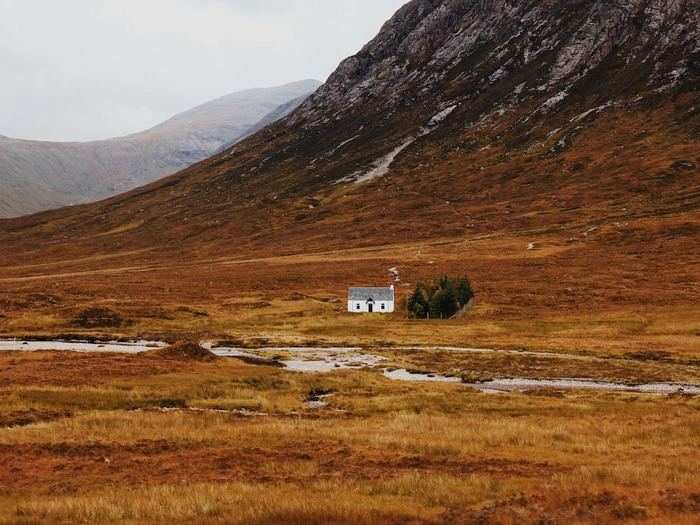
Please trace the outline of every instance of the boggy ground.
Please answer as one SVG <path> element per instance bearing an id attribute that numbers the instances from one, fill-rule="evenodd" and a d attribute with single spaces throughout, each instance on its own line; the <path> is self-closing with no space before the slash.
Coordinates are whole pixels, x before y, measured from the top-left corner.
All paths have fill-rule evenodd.
<path id="1" fill-rule="evenodd" d="M 553 231 L 459 237 L 287 255 L 201 257 L 119 251 L 105 258 L 99 256 L 9 265 L 0 268 L 0 333 L 9 336 L 76 334 L 178 339 L 183 337 L 232 339 L 249 344 L 437 344 L 560 351 L 619 356 L 632 353 L 657 358 L 668 355 L 697 360 L 700 348 L 700 252 L 698 215 L 684 215 L 648 221 L 608 222 L 592 229 L 583 225 L 561 232 Z M 477 293 L 476 306 L 461 320 L 438 322 L 409 321 L 404 310 L 405 299 L 418 279 L 430 279 L 443 274 L 470 276 Z M 351 285 L 388 283 L 388 268 L 398 267 L 402 279 L 397 285 L 399 305 L 396 315 L 385 317 L 352 316 L 345 313 L 346 287 Z"/>
<path id="2" fill-rule="evenodd" d="M 696 523 L 700 514 L 700 460 L 697 449 L 700 426 L 700 403 L 693 397 L 570 392 L 488 395 L 458 385 L 395 383 L 370 370 L 343 371 L 327 375 L 306 375 L 227 359 L 205 362 L 160 357 L 42 353 L 0 355 L 0 523 L 420 523 Z M 313 392 L 330 392 L 326 407 L 311 409 L 304 404 Z"/>
<path id="3" fill-rule="evenodd" d="M 615 354 L 662 352 L 696 358 L 700 344 L 700 168 L 697 137 L 698 94 L 693 91 L 664 103 L 603 112 L 574 134 L 568 147 L 557 153 L 550 131 L 571 123 L 577 112 L 544 121 L 535 131 L 543 143 L 525 147 L 508 146 L 501 136 L 518 115 L 505 116 L 489 126 L 433 133 L 397 158 L 388 175 L 366 184 L 335 184 L 308 181 L 302 165 L 314 157 L 291 153 L 293 167 L 281 162 L 272 172 L 257 177 L 235 177 L 230 174 L 280 146 L 265 134 L 253 137 L 244 153 L 203 162 L 180 174 L 108 201 L 0 222 L 0 334 L 24 336 L 59 334 L 234 338 L 273 342 L 437 343 Z M 445 323 L 408 322 L 402 309 L 391 318 L 360 318 L 343 313 L 347 286 L 387 284 L 389 267 L 400 271 L 399 299 L 403 301 L 416 281 L 446 274 L 470 276 L 477 293 L 476 307 L 463 319 Z"/>

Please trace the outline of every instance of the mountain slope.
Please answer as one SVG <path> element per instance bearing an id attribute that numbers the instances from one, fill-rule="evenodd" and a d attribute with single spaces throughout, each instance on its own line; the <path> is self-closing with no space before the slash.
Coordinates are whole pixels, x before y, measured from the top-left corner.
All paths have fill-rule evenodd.
<path id="1" fill-rule="evenodd" d="M 238 249 L 266 252 L 285 246 L 288 251 L 403 241 L 409 239 L 574 227 L 604 221 L 661 216 L 700 208 L 699 151 L 700 6 L 693 0 L 600 1 L 414 0 L 403 7 L 357 55 L 344 61 L 326 84 L 287 118 L 269 126 L 221 154 L 161 182 L 99 204 L 7 224 L 6 229 L 51 239 L 56 224 L 79 250 L 109 251 L 116 245 L 171 247 L 200 254 L 220 252 L 235 242 Z M 138 215 L 140 225 L 102 238 L 103 231 L 119 232 Z"/>
<path id="2" fill-rule="evenodd" d="M 273 88 L 248 90 L 225 96 L 180 114 L 148 131 L 109 140 L 80 143 L 60 143 L 11 139 L 0 136 L 0 216 L 20 215 L 50 208 L 104 198 L 147 183 L 180 170 L 211 155 L 225 146 L 230 145 L 249 132 L 261 119 L 294 101 L 300 102 L 321 84 L 316 81 L 308 80 Z"/>

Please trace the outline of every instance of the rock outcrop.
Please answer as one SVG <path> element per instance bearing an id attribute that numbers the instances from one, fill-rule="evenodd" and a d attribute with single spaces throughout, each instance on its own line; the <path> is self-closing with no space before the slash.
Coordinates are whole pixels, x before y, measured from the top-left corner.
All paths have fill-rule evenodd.
<path id="1" fill-rule="evenodd" d="M 564 91 L 568 92 L 594 75 L 621 80 L 629 90 L 664 89 L 697 80 L 697 62 L 700 51 L 700 9 L 696 0 L 551 0 L 540 2 L 521 0 L 414 0 L 403 7 L 359 53 L 343 61 L 324 86 L 302 106 L 290 122 L 312 127 L 340 118 L 367 103 L 388 111 L 432 99 L 444 104 L 463 98 L 472 99 L 485 90 L 492 90 L 516 76 L 526 82 L 515 96 L 517 101 L 533 96 L 543 98 Z M 511 93 L 503 93 L 502 101 Z"/>

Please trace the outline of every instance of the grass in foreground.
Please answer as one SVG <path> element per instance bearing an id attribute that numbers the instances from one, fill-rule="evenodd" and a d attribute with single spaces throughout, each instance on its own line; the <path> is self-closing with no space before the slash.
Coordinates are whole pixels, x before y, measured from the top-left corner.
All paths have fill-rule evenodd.
<path id="1" fill-rule="evenodd" d="M 5 523 L 358 523 L 678 523 L 696 523 L 700 511 L 699 402 L 696 398 L 594 393 L 543 393 L 490 396 L 453 385 L 391 383 L 372 371 L 351 371 L 323 376 L 300 375 L 225 359 L 210 364 L 139 356 L 123 361 L 118 375 L 110 372 L 123 356 L 70 356 L 62 354 L 0 355 L 4 381 L 0 394 L 0 417 L 7 422 L 12 414 L 33 413 L 39 420 L 0 428 L 0 522 Z M 311 389 L 334 391 L 327 408 L 312 411 L 303 404 Z M 30 372 L 41 362 L 51 363 L 56 373 L 35 381 Z M 225 410 L 244 408 L 265 414 L 248 418 L 234 412 L 194 411 L 189 408 Z M 70 369 L 90 366 L 91 373 L 78 383 Z"/>

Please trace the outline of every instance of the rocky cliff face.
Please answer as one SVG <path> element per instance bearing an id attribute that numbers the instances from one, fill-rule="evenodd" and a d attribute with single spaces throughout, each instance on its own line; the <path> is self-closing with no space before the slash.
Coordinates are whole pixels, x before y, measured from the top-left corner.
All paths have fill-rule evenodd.
<path id="1" fill-rule="evenodd" d="M 279 168 L 293 166 L 298 180 L 279 185 L 297 193 L 339 183 L 366 182 L 391 173 L 401 160 L 430 142 L 467 142 L 456 137 L 471 129 L 483 147 L 506 145 L 509 154 L 545 145 L 548 150 L 563 152 L 599 115 L 619 108 L 629 111 L 675 99 L 682 93 L 696 93 L 700 82 L 700 4 L 695 0 L 550 0 L 538 2 L 523 0 L 414 0 L 405 5 L 359 53 L 343 61 L 328 81 L 277 129 L 268 131 L 264 141 L 275 150 L 264 148 L 263 158 L 233 168 L 240 177 L 265 174 L 289 179 Z M 260 150 L 260 144 L 250 141 L 249 147 L 235 148 L 231 157 L 246 158 L 244 151 Z M 685 125 L 691 131 L 699 126 L 691 104 Z"/>
<path id="2" fill-rule="evenodd" d="M 485 91 L 495 91 L 517 77 L 518 89 L 503 93 L 500 99 L 515 102 L 557 94 L 566 95 L 595 74 L 617 81 L 623 91 L 663 90 L 697 80 L 700 55 L 700 17 L 697 0 L 553 0 L 538 2 L 518 0 L 415 0 L 403 7 L 383 28 L 379 35 L 356 55 L 345 60 L 322 88 L 305 104 L 291 122 L 311 127 L 340 118 L 364 104 L 374 104 L 388 110 L 429 101 L 446 104 L 474 99 Z M 593 89 L 595 95 L 603 90 Z"/>

